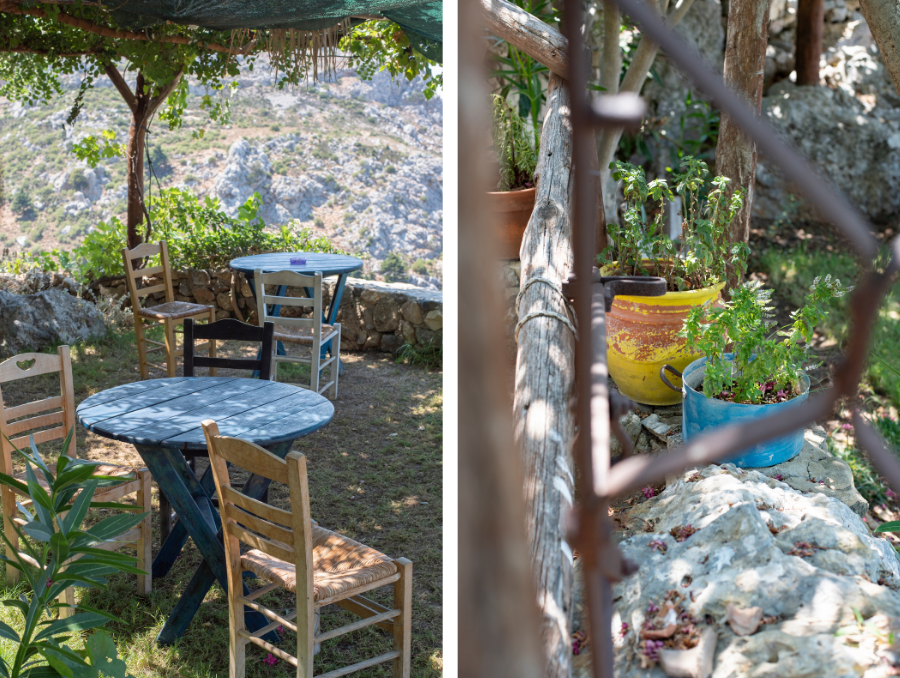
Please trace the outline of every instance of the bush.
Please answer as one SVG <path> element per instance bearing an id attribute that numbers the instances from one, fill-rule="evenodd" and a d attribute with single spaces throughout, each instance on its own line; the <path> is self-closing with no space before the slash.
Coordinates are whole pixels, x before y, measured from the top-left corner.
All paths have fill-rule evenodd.
<path id="1" fill-rule="evenodd" d="M 82 168 L 78 167 L 71 172 L 69 179 L 70 185 L 77 191 L 83 192 L 88 189 L 89 183 L 84 171 Z"/>
<path id="2" fill-rule="evenodd" d="M 379 271 L 384 275 L 385 280 L 389 282 L 398 282 L 406 279 L 407 267 L 403 259 L 399 254 L 392 252 L 383 260 Z"/>
<path id="3" fill-rule="evenodd" d="M 14 212 L 22 216 L 25 216 L 33 213 L 33 205 L 29 194 L 24 188 L 20 188 L 13 197 L 12 204 L 12 208 Z"/>
<path id="4" fill-rule="evenodd" d="M 428 266 L 426 261 L 420 258 L 412 264 L 411 270 L 415 273 L 423 276 L 428 275 Z"/>

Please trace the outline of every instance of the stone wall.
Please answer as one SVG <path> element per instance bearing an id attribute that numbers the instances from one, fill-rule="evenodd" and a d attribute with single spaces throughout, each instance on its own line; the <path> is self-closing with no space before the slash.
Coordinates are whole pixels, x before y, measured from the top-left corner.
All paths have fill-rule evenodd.
<path id="1" fill-rule="evenodd" d="M 374 350 L 394 353 L 406 343 L 420 348 L 433 342 L 441 344 L 443 335 L 442 293 L 403 283 L 389 283 L 349 278 L 345 287 L 337 319 L 342 326 L 342 350 Z M 256 322 L 253 293 L 243 274 L 226 270 L 184 270 L 171 272 L 175 300 L 216 306 L 216 319 L 235 317 L 244 321 Z M 80 294 L 79 286 L 73 280 L 58 273 L 32 273 L 22 276 L 0 275 L 0 288 L 19 294 L 28 294 L 54 288 L 61 288 L 74 295 Z M 88 300 L 103 298 L 123 298 L 123 305 L 130 305 L 124 277 L 115 277 L 92 285 L 80 292 Z M 326 280 L 324 286 L 324 304 L 329 305 L 334 289 L 334 280 Z M 151 306 L 165 302 L 164 291 L 149 296 L 144 305 Z M 159 277 L 142 278 L 142 286 L 151 286 L 163 282 Z M 299 309 L 286 307 L 281 312 L 286 317 L 298 314 Z"/>

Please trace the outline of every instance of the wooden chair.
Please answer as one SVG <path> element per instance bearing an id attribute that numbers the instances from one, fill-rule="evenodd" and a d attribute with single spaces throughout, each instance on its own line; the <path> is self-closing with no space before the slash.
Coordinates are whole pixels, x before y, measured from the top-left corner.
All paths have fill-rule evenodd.
<path id="1" fill-rule="evenodd" d="M 176 358 L 183 355 L 183 350 L 176 347 L 176 328 L 185 318 L 206 319 L 211 323 L 215 321 L 216 307 L 174 300 L 166 242 L 161 240 L 158 244 L 144 243 L 131 250 L 124 248 L 122 252 L 126 274 L 125 276 L 131 299 L 134 315 L 141 379 L 148 379 L 150 366 L 163 371 L 170 377 L 176 377 L 177 362 Z M 165 292 L 165 303 L 143 309 L 140 299 L 157 292 Z M 165 344 L 144 337 L 145 329 L 161 325 L 165 327 Z M 134 260 L 153 256 L 160 255 L 160 265 L 136 270 L 132 267 Z M 137 277 L 161 275 L 164 282 L 149 287 L 137 289 Z M 165 350 L 166 366 L 148 362 L 148 354 Z M 215 343 L 210 341 L 208 348 L 210 357 L 215 357 Z M 153 348 L 147 348 L 146 344 L 152 344 Z M 145 328 L 144 322 L 151 323 Z"/>
<path id="2" fill-rule="evenodd" d="M 311 519 L 305 456 L 295 451 L 283 460 L 260 447 L 240 439 L 221 437 L 216 422 L 207 419 L 203 424 L 220 504 L 229 585 L 228 590 L 230 629 L 230 678 L 244 678 L 246 645 L 249 641 L 297 667 L 297 678 L 313 678 L 313 658 L 316 644 L 374 624 L 393 635 L 393 651 L 323 674 L 320 678 L 339 676 L 392 660 L 394 678 L 406 678 L 410 675 L 412 563 L 404 558 L 393 559 L 346 537 L 323 528 Z M 289 484 L 291 512 L 253 500 L 232 487 L 228 473 L 228 462 L 263 477 Z M 324 633 L 315 633 L 315 611 L 332 603 L 363 618 L 357 621 Z M 279 587 L 296 593 L 296 611 L 282 615 L 255 602 L 262 594 Z M 297 658 L 261 639 L 279 624 L 297 633 Z M 360 595 L 366 592 L 392 583 L 395 598 L 392 610 Z M 270 618 L 273 623 L 251 634 L 244 625 L 244 605 Z M 246 570 L 271 583 L 243 596 L 242 573 Z M 241 554 L 241 542 L 252 548 Z"/>
<path id="3" fill-rule="evenodd" d="M 18 449 L 28 449 L 30 442 L 29 434 L 33 435 L 36 444 L 64 439 L 76 424 L 73 381 L 69 346 L 59 346 L 56 355 L 37 353 L 20 354 L 0 363 L 0 472 L 10 475 L 25 482 L 25 473 L 14 474 L 11 455 L 14 447 Z M 135 544 L 140 561 L 138 567 L 149 574 L 137 576 L 137 588 L 140 595 L 149 595 L 152 587 L 151 522 L 149 514 L 151 510 L 151 474 L 147 469 L 104 464 L 97 468 L 98 475 L 118 476 L 135 475 L 135 479 L 116 486 L 98 488 L 95 494 L 99 501 L 111 502 L 136 493 L 136 504 L 148 514 L 139 526 L 119 536 L 112 542 L 96 547 L 110 549 Z M 2 386 L 12 381 L 54 373 L 59 373 L 61 395 L 10 407 L 4 406 Z M 18 549 L 18 536 L 12 526 L 13 521 L 21 526 L 25 521 L 18 517 L 16 490 L 7 486 L 0 486 L 4 531 L 14 548 Z M 63 452 L 76 459 L 76 437 L 73 433 L 69 447 Z M 7 580 L 13 582 L 17 581 L 19 572 L 7 563 Z M 73 603 L 71 587 L 62 595 L 68 603 Z M 32 504 L 27 495 L 19 503 L 26 508 Z M 45 478 L 37 471 L 39 481 L 47 488 Z M 12 556 L 7 545 L 7 556 Z M 32 361 L 30 366 L 20 366 Z"/>
<path id="4" fill-rule="evenodd" d="M 194 376 L 194 367 L 259 370 L 261 379 L 270 380 L 274 330 L 274 323 L 268 322 L 261 326 L 255 326 L 230 318 L 197 326 L 191 318 L 184 320 L 184 359 L 183 372 L 185 377 Z M 261 343 L 261 351 L 256 359 L 238 359 L 195 356 L 193 342 L 196 339 L 211 341 L 223 341 L 227 340 L 256 343 Z"/>
<path id="5" fill-rule="evenodd" d="M 279 362 L 291 362 L 309 364 L 311 373 L 310 388 L 320 394 L 331 387 L 331 399 L 337 399 L 341 325 L 337 323 L 333 325 L 323 324 L 322 301 L 322 275 L 319 271 L 310 276 L 291 271 L 268 273 L 256 270 L 254 274 L 259 322 L 273 321 L 275 325 L 275 341 L 311 346 L 310 358 L 301 357 L 273 355 L 273 380 L 277 380 L 277 367 Z M 279 306 L 312 307 L 312 318 L 294 318 L 269 315 L 268 304 Z M 265 294 L 265 285 L 272 285 L 301 288 L 306 291 L 307 297 L 293 297 Z M 332 356 L 328 359 L 321 358 L 321 346 L 331 340 Z M 330 382 L 320 386 L 320 374 L 326 367 L 330 367 Z"/>

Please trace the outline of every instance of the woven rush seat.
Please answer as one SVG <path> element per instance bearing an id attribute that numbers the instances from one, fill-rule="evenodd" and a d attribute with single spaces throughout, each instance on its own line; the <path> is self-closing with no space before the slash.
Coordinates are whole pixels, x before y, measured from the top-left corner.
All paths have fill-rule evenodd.
<path id="1" fill-rule="evenodd" d="M 274 336 L 275 340 L 290 343 L 307 344 L 311 345 L 314 339 L 313 334 L 313 328 L 299 327 L 290 327 L 276 324 Z M 334 327 L 326 324 L 321 324 L 321 341 L 325 341 L 336 332 Z"/>
<path id="2" fill-rule="evenodd" d="M 136 468 L 128 466 L 122 466 L 111 464 L 102 464 L 96 467 L 95 476 L 120 476 L 131 475 L 136 476 L 138 471 Z M 117 484 L 109 486 L 101 486 L 96 488 L 95 497 L 104 493 L 118 488 Z M 42 473 L 38 469 L 35 473 L 38 482 L 44 489 L 49 490 L 49 486 Z M 14 474 L 13 478 L 27 484 L 26 473 L 23 472 Z"/>
<path id="3" fill-rule="evenodd" d="M 333 597 L 393 575 L 398 571 L 396 563 L 387 556 L 374 549 L 319 526 L 313 526 L 314 598 L 316 602 Z M 296 593 L 296 572 L 294 564 L 270 556 L 253 548 L 241 556 L 241 565 L 261 578 L 277 584 Z"/>
<path id="4" fill-rule="evenodd" d="M 136 311 L 138 315 L 153 319 L 178 319 L 190 317 L 202 314 L 208 314 L 211 309 L 207 306 L 187 302 L 173 301 L 146 308 L 141 308 Z"/>

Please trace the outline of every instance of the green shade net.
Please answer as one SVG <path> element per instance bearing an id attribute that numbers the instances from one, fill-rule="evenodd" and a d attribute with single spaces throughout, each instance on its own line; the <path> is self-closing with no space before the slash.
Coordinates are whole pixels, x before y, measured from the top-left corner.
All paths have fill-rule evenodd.
<path id="1" fill-rule="evenodd" d="M 214 30 L 228 30 L 241 28 L 318 30 L 332 27 L 347 18 L 364 15 L 382 15 L 401 26 L 409 38 L 413 48 L 430 58 L 440 61 L 442 54 L 442 0 L 292 0 L 256 0 L 248 2 L 244 0 L 126 0 L 114 4 L 113 16 L 119 25 L 133 30 L 169 21 L 184 25 L 195 25 Z"/>

